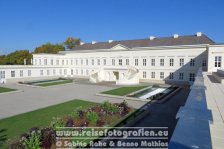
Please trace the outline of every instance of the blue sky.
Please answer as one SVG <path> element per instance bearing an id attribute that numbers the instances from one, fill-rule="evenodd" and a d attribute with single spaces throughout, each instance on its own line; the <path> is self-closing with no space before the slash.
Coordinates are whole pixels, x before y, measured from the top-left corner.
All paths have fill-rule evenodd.
<path id="1" fill-rule="evenodd" d="M 48 42 L 55 43 L 61 43 L 69 36 L 77 37 L 81 38 L 84 42 L 99 41 L 106 41 L 110 39 L 116 40 L 129 39 L 140 39 L 149 37 L 151 34 L 157 37 L 170 36 L 175 33 L 182 35 L 190 35 L 200 31 L 204 33 L 218 43 L 224 43 L 224 0 L 136 0 L 0 0 L 0 52 L 5 54 L 17 50 L 26 49 L 33 51 L 36 47 Z"/>

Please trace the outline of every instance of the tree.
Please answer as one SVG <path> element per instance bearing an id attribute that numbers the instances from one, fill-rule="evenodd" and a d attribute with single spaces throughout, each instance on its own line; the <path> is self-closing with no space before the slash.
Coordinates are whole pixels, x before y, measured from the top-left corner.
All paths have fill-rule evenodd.
<path id="1" fill-rule="evenodd" d="M 65 50 L 64 46 L 60 44 L 56 44 L 46 43 L 47 44 L 43 44 L 42 46 L 36 48 L 34 52 L 35 53 L 50 53 L 55 54 L 59 52 L 60 51 L 64 51 Z"/>
<path id="2" fill-rule="evenodd" d="M 18 50 L 9 54 L 5 57 L 5 62 L 6 60 L 5 64 L 14 65 L 22 65 L 24 64 L 24 60 L 25 58 L 27 63 L 25 64 L 31 64 L 32 53 L 31 55 L 31 52 L 30 54 L 28 50 Z"/>
<path id="3" fill-rule="evenodd" d="M 4 55 L 0 55 L 0 65 L 6 65 L 6 56 Z"/>
<path id="4" fill-rule="evenodd" d="M 80 45 L 81 40 L 79 39 L 81 38 L 77 38 L 69 37 L 64 41 L 64 46 L 65 44 L 66 48 L 71 49 L 78 45 Z"/>

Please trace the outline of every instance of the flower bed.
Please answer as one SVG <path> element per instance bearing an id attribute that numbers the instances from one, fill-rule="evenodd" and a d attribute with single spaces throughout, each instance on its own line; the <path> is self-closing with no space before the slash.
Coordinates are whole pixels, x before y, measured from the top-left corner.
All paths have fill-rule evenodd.
<path id="1" fill-rule="evenodd" d="M 60 127 L 79 127 L 83 128 L 90 127 L 96 127 L 113 126 L 120 122 L 123 119 L 134 110 L 128 106 L 126 100 L 121 103 L 112 104 L 107 101 L 103 103 L 84 110 L 82 107 L 77 108 L 70 114 L 63 117 L 55 117 L 49 125 L 49 127 L 45 128 L 39 128 L 35 127 L 30 130 L 30 131 L 26 133 L 21 135 L 18 139 L 14 140 L 9 143 L 9 148 L 29 148 L 42 149 L 40 148 L 46 149 L 55 148 L 56 134 L 56 130 Z"/>

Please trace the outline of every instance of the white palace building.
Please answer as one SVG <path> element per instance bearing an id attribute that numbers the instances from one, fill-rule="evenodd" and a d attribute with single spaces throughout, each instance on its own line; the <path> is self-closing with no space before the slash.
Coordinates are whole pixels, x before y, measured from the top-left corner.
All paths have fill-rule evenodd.
<path id="1" fill-rule="evenodd" d="M 117 84 L 129 85 L 141 82 L 147 82 L 168 83 L 172 82 L 185 83 L 193 82 L 196 74 L 199 68 L 202 67 L 203 71 L 211 72 L 215 72 L 219 69 L 224 68 L 224 45 L 216 43 L 205 35 L 199 32 L 194 35 L 186 36 L 179 36 L 177 33 L 170 37 L 162 37 L 158 38 L 151 36 L 147 39 L 115 41 L 111 40 L 107 42 L 102 42 L 82 43 L 71 50 L 62 51 L 57 54 L 33 54 L 32 65 L 0 65 L 0 82 L 3 83 L 31 80 L 46 79 L 60 77 L 82 78 L 86 78 L 95 83 L 105 81 L 113 81 Z"/>

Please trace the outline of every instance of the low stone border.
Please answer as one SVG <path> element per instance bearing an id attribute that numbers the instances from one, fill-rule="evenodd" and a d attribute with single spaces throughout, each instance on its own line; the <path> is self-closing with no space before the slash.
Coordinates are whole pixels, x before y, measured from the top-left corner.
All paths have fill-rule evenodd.
<path id="1" fill-rule="evenodd" d="M 98 93 L 94 94 L 97 96 L 100 96 L 112 98 L 117 98 L 127 100 L 132 100 L 146 102 L 152 101 L 147 99 L 143 99 L 132 97 L 123 96 L 113 95 Z"/>
<path id="2" fill-rule="evenodd" d="M 48 88 L 58 86 L 63 86 L 75 83 L 76 82 L 70 82 L 72 83 L 68 83 L 62 84 L 54 85 L 43 87 L 44 86 L 31 85 L 25 84 L 17 83 L 17 85 L 26 86 L 34 88 Z"/>

